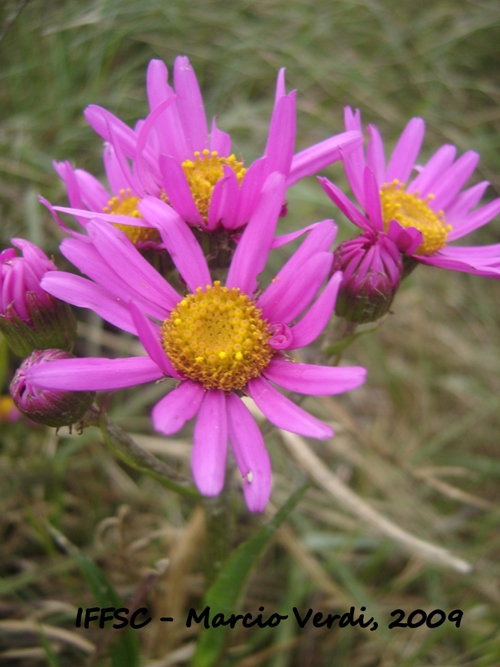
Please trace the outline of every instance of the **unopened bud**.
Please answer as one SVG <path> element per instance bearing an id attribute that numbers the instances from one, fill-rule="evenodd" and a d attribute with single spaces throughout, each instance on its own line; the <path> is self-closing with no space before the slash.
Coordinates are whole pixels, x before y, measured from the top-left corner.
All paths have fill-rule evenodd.
<path id="1" fill-rule="evenodd" d="M 12 239 L 12 244 L 22 251 L 23 256 L 19 257 L 14 249 L 10 248 L 0 253 L 0 330 L 13 352 L 21 357 L 27 356 L 34 350 L 54 348 L 71 350 L 76 336 L 76 320 L 69 305 L 50 295 L 41 288 L 40 281 L 46 272 L 57 270 L 55 266 L 37 246 L 24 239 Z"/>
<path id="2" fill-rule="evenodd" d="M 60 391 L 41 389 L 30 385 L 26 378 L 26 371 L 32 367 L 40 364 L 62 359 L 70 359 L 75 357 L 71 354 L 59 349 L 50 349 L 48 350 L 37 350 L 24 360 L 15 374 L 10 386 L 10 392 L 15 404 L 21 413 L 34 421 L 48 426 L 59 427 L 73 424 L 79 421 L 91 406 L 95 396 L 95 392 L 81 391 Z"/>
<path id="3" fill-rule="evenodd" d="M 335 314 L 349 321 L 359 323 L 367 323 L 377 320 L 388 312 L 400 283 L 403 267 L 401 255 L 394 242 L 384 234 L 377 234 L 371 231 L 340 244 L 334 253 L 333 271 L 343 271 L 343 276 L 336 303 Z"/>

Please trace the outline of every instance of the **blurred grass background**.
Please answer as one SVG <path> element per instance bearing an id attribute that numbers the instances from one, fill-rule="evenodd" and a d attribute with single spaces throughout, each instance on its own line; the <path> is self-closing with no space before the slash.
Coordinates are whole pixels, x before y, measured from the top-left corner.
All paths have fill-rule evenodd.
<path id="1" fill-rule="evenodd" d="M 177 54 L 188 55 L 197 72 L 209 116 L 217 113 L 220 127 L 232 134 L 234 151 L 249 162 L 263 151 L 278 67 L 287 66 L 288 89 L 298 88 L 298 150 L 341 130 L 344 105 L 360 107 L 365 124 L 375 122 L 392 145 L 410 117 L 419 114 L 428 122 L 423 159 L 446 141 L 482 153 L 476 180 L 490 179 L 489 198 L 500 196 L 500 7 L 496 1 L 439 0 L 402 3 L 394 0 L 332 1 L 312 5 L 304 0 L 159 2 L 6 0 L 0 8 L 0 242 L 4 247 L 12 236 L 26 236 L 54 254 L 61 235 L 37 200 L 39 192 L 53 202 L 64 203 L 65 192 L 50 163 L 65 159 L 100 176 L 102 143 L 85 122 L 82 111 L 89 103 L 101 104 L 130 124 L 147 113 L 144 78 L 149 58 L 161 57 L 170 69 Z M 335 423 L 337 435 L 330 443 L 312 443 L 324 462 L 376 509 L 413 534 L 448 549 L 475 565 L 470 575 L 424 561 L 355 519 L 322 490 L 313 486 L 257 568 L 241 608 L 280 611 L 296 606 L 333 612 L 363 605 L 387 626 L 392 609 L 464 609 L 462 626 L 370 631 L 358 629 L 300 630 L 291 622 L 273 630 L 234 631 L 224 665 L 286 667 L 345 665 L 352 667 L 497 667 L 500 663 L 499 512 L 500 374 L 499 283 L 494 281 L 420 266 L 401 288 L 391 314 L 377 333 L 361 338 L 349 350 L 342 362 L 366 365 L 370 377 L 364 388 L 335 400 L 306 401 L 305 407 Z M 72 436 L 20 422 L 0 429 L 0 665 L 61 666 L 135 664 L 157 667 L 189 664 L 197 629 L 149 624 L 128 648 L 129 660 L 109 657 L 118 640 L 98 630 L 74 631 L 75 608 L 96 604 L 84 570 L 75 561 L 75 547 L 87 554 L 126 601 L 137 596 L 157 613 L 183 618 L 187 607 L 199 605 L 203 592 L 203 529 L 194 502 L 179 499 L 116 461 L 103 449 L 96 431 Z M 169 442 L 152 434 L 148 411 L 163 388 L 154 387 L 113 398 L 114 419 L 137 435 L 140 442 L 189 470 L 189 435 Z M 333 215 L 340 224 L 342 239 L 352 233 L 312 178 L 290 191 L 289 214 L 281 229 L 295 228 Z M 273 432 L 268 439 L 275 472 L 273 502 L 279 508 L 301 476 Z M 88 319 L 82 323 L 82 346 L 90 354 L 123 354 L 130 344 Z M 233 545 L 250 535 L 264 519 L 249 515 L 235 499 L 238 522 Z M 475 243 L 500 243 L 499 220 L 474 235 Z M 17 362 L 3 353 L 4 391 Z M 343 183 L 340 166 L 330 168 L 327 175 Z M 157 562 L 167 557 L 171 565 L 160 575 Z"/>

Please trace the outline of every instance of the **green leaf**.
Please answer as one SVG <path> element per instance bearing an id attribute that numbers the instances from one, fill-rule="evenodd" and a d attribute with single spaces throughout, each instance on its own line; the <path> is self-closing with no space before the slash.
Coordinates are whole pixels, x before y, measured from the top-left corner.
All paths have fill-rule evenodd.
<path id="1" fill-rule="evenodd" d="M 208 591 L 203 602 L 203 608 L 208 606 L 216 613 L 223 613 L 226 618 L 233 613 L 238 600 L 244 591 L 253 568 L 259 558 L 268 546 L 276 531 L 289 515 L 303 496 L 309 485 L 305 484 L 296 491 L 274 517 L 253 536 L 235 550 L 225 564 L 218 578 Z M 211 667 L 219 662 L 220 657 L 225 645 L 229 625 L 202 631 L 192 663 L 193 667 Z"/>

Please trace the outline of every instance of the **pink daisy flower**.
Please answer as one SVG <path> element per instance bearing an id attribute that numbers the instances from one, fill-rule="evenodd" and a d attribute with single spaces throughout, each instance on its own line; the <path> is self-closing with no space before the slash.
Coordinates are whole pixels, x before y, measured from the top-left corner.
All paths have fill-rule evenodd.
<path id="1" fill-rule="evenodd" d="M 91 358 L 49 362 L 26 372 L 31 386 L 57 390 L 110 391 L 168 377 L 178 380 L 178 386 L 155 405 L 152 415 L 155 428 L 166 436 L 175 433 L 189 420 L 196 416 L 192 465 L 194 479 L 202 494 L 215 497 L 223 488 L 228 438 L 244 482 L 244 494 L 250 511 L 263 511 L 271 491 L 271 466 L 262 435 L 241 397 L 249 394 L 267 418 L 276 426 L 319 439 L 332 437 L 332 429 L 279 393 L 274 383 L 290 391 L 313 395 L 335 394 L 355 388 L 365 381 L 366 370 L 358 367 L 326 367 L 292 362 L 284 352 L 308 345 L 321 333 L 333 311 L 340 278 L 339 272 L 328 279 L 334 257 L 329 249 L 337 232 L 332 220 L 314 224 L 301 246 L 259 297 L 257 278 L 266 265 L 286 187 L 285 176 L 275 173 L 268 178 L 256 207 L 233 256 L 224 286 L 211 280 L 205 257 L 191 230 L 174 210 L 157 198 L 147 197 L 138 205 L 144 216 L 156 220 L 163 241 L 189 291 L 181 296 L 139 253 L 125 235 L 106 223 L 91 221 L 87 227 L 89 239 L 66 239 L 61 246 L 62 253 L 92 280 L 61 272 L 44 280 L 44 289 L 77 306 L 89 307 L 114 325 L 138 335 L 148 355 L 123 359 Z M 327 284 L 314 303 L 310 305 L 326 279 Z M 299 322 L 295 320 L 309 307 Z"/>
<path id="2" fill-rule="evenodd" d="M 145 120 L 140 120 L 133 130 L 108 111 L 96 105 L 90 105 L 85 111 L 86 118 L 95 131 L 106 140 L 105 163 L 112 196 L 89 174 L 81 170 L 74 171 L 68 163 L 56 164 L 56 169 L 67 185 L 71 208 L 57 206 L 52 210 L 74 214 L 83 225 L 97 214 L 111 222 L 122 222 L 111 217 L 125 214 L 129 226 L 140 225 L 140 235 L 144 234 L 144 226 L 154 227 L 154 223 L 138 222 L 141 218 L 137 203 L 143 196 L 150 195 L 161 199 L 173 207 L 186 222 L 205 231 L 226 230 L 241 230 L 251 217 L 256 199 L 268 176 L 275 171 L 285 174 L 287 188 L 306 176 L 312 175 L 341 158 L 341 149 L 345 154 L 363 142 L 359 131 L 348 131 L 332 137 L 294 155 L 296 115 L 294 91 L 286 95 L 284 68 L 278 74 L 274 108 L 264 155 L 248 167 L 231 152 L 231 137 L 218 128 L 214 117 L 209 132 L 202 96 L 196 76 L 187 57 L 180 56 L 175 59 L 173 75 L 174 87 L 168 85 L 168 70 L 161 60 L 151 60 L 147 74 L 147 94 L 151 111 Z"/>
<path id="3" fill-rule="evenodd" d="M 485 276 L 500 276 L 500 244 L 485 246 L 453 246 L 448 244 L 461 238 L 490 221 L 500 212 L 500 198 L 474 210 L 488 185 L 486 180 L 465 190 L 461 190 L 474 171 L 480 155 L 470 150 L 455 161 L 456 149 L 453 145 L 443 145 L 422 168 L 416 162 L 424 136 L 425 126 L 423 119 L 413 118 L 406 126 L 387 164 L 385 159 L 383 141 L 376 127 L 370 124 L 367 129 L 369 137 L 366 156 L 361 146 L 342 159 L 353 192 L 362 210 L 358 209 L 336 186 L 325 178 L 319 179 L 326 193 L 350 220 L 363 230 L 373 230 L 379 234 L 387 234 L 396 244 L 400 251 L 421 263 Z M 360 111 L 353 112 L 348 106 L 345 111 L 345 125 L 349 131 L 362 131 Z"/>

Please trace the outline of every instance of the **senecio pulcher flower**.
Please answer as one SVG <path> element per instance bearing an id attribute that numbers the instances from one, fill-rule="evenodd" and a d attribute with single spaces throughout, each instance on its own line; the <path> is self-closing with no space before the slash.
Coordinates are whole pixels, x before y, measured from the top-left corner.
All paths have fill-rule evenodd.
<path id="1" fill-rule="evenodd" d="M 166 436 L 176 432 L 196 414 L 192 460 L 193 477 L 203 495 L 216 496 L 223 488 L 228 437 L 244 482 L 244 494 L 250 511 L 263 511 L 271 491 L 271 468 L 263 438 L 241 396 L 248 394 L 273 425 L 321 440 L 333 436 L 331 427 L 304 411 L 279 392 L 272 384 L 303 394 L 328 395 L 350 390 L 365 382 L 366 369 L 358 367 L 327 367 L 292 362 L 284 353 L 311 343 L 322 331 L 332 314 L 341 274 L 334 274 L 314 303 L 310 305 L 331 271 L 333 256 L 329 249 L 337 232 L 332 220 L 314 224 L 300 247 L 260 296 L 256 296 L 257 278 L 267 262 L 286 187 L 286 177 L 275 172 L 269 176 L 232 259 L 224 286 L 211 279 L 206 259 L 188 224 L 170 207 L 158 198 L 146 197 L 139 204 L 140 213 L 156 222 L 163 241 L 189 291 L 181 296 L 141 255 L 125 234 L 103 221 L 89 221 L 86 239 L 65 239 L 60 247 L 64 255 L 92 280 L 61 272 L 49 274 L 43 282 L 44 290 L 75 305 L 91 308 L 112 324 L 139 336 L 148 356 L 119 359 L 90 358 L 55 361 L 25 370 L 30 385 L 53 390 L 113 390 L 171 377 L 180 384 L 154 406 L 152 415 L 155 428 Z M 297 323 L 292 324 L 309 305 L 309 309 Z"/>
<path id="2" fill-rule="evenodd" d="M 479 155 L 473 151 L 468 151 L 455 161 L 456 149 L 453 145 L 443 145 L 423 167 L 416 164 L 425 132 L 425 122 L 419 118 L 412 118 L 406 126 L 387 164 L 385 159 L 383 141 L 376 127 L 370 124 L 367 129 L 369 137 L 366 156 L 361 146 L 343 158 L 344 167 L 352 190 L 363 211 L 361 211 L 327 178 L 319 178 L 324 190 L 332 200 L 353 223 L 363 230 L 387 235 L 405 255 L 420 263 L 479 275 L 500 277 L 500 244 L 479 247 L 471 246 L 450 246 L 450 242 L 457 240 L 492 220 L 500 211 L 500 198 L 474 210 L 489 183 L 484 181 L 461 192 L 462 188 L 473 172 L 479 160 Z M 353 112 L 348 106 L 345 111 L 345 125 L 347 130 L 362 131 L 360 111 Z"/>
<path id="3" fill-rule="evenodd" d="M 256 200 L 268 176 L 275 171 L 285 174 L 287 188 L 302 178 L 316 173 L 363 142 L 362 133 L 350 130 L 327 139 L 294 155 L 296 124 L 295 90 L 286 95 L 284 68 L 278 74 L 274 106 L 264 155 L 248 167 L 232 153 L 230 136 L 218 128 L 214 118 L 209 132 L 202 96 L 196 76 L 187 57 L 179 56 L 175 61 L 173 73 L 174 87 L 168 85 L 168 70 L 161 60 L 151 60 L 147 74 L 147 93 L 150 109 L 149 115 L 132 129 L 108 111 L 96 105 L 90 105 L 85 111 L 86 119 L 96 132 L 105 139 L 104 161 L 111 194 L 90 174 L 80 169 L 74 170 L 69 162 L 53 163 L 59 175 L 65 181 L 71 208 L 47 205 L 60 224 L 56 211 L 74 214 L 83 227 L 98 213 L 98 217 L 120 226 L 136 244 L 156 242 L 155 222 L 142 216 L 138 204 L 146 194 L 159 198 L 175 209 L 186 222 L 204 231 L 212 232 L 222 229 L 229 233 L 241 229 L 251 217 Z"/>

